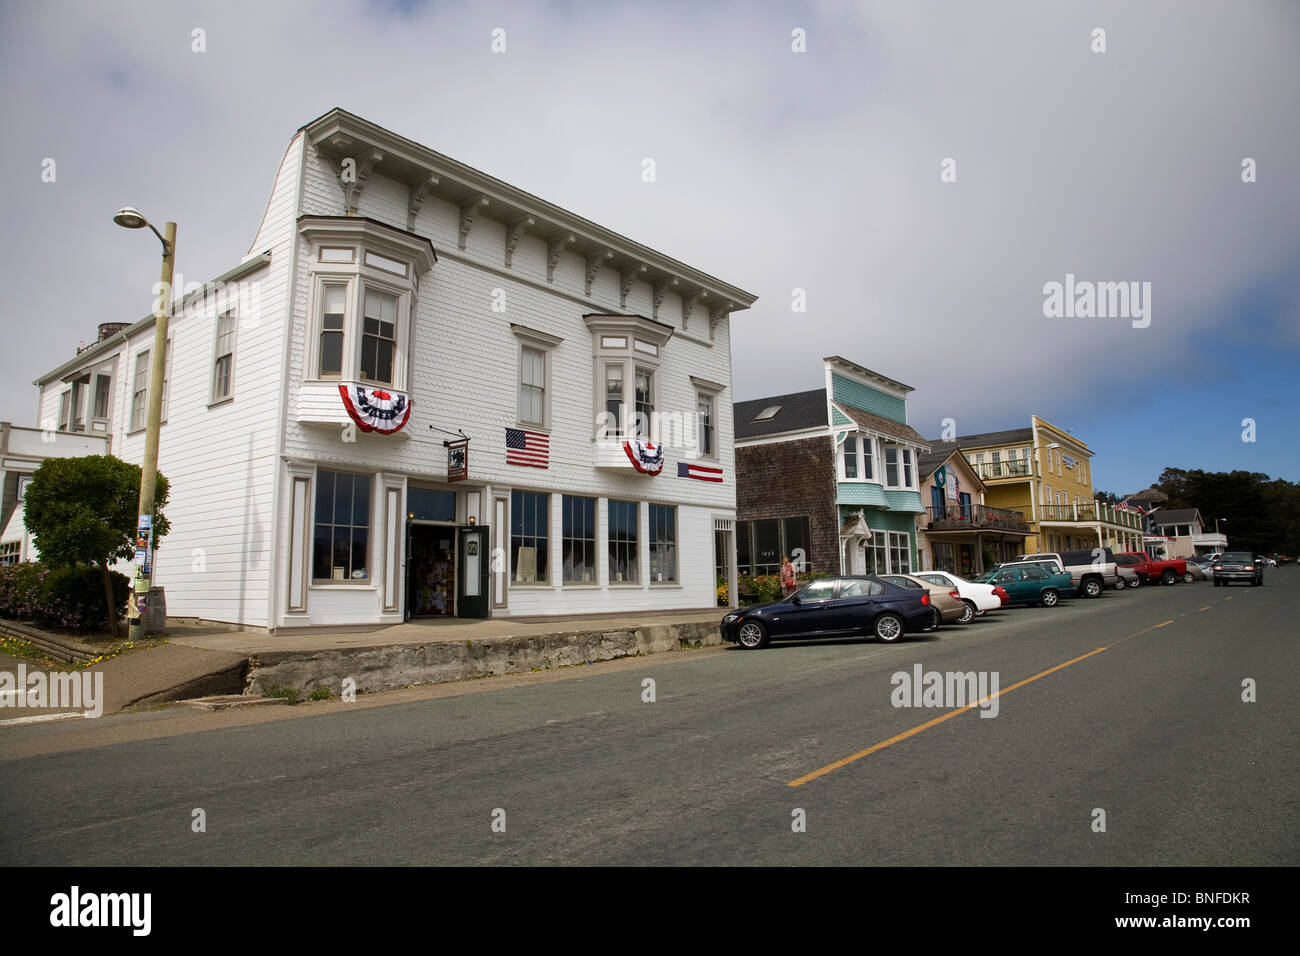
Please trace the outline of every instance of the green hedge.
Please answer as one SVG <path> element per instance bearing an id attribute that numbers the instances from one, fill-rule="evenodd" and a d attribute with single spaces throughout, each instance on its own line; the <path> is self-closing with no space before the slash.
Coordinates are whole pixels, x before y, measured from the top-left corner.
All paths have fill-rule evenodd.
<path id="1" fill-rule="evenodd" d="M 14 565 L 0 566 L 0 617 L 80 630 L 107 628 L 109 624 L 101 573 L 97 567 L 85 566 L 50 569 L 38 563 L 27 562 Z M 130 591 L 130 581 L 125 575 L 110 571 L 114 592 L 114 604 L 119 621 L 124 614 Z"/>

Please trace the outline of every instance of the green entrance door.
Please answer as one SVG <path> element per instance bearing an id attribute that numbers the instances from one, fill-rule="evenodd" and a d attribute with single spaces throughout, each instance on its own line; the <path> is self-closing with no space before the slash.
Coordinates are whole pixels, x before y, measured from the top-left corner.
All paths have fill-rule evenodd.
<path id="1" fill-rule="evenodd" d="M 488 526 L 461 526 L 458 537 L 457 612 L 458 617 L 485 618 L 490 617 L 489 582 L 490 561 L 489 547 L 490 535 Z"/>

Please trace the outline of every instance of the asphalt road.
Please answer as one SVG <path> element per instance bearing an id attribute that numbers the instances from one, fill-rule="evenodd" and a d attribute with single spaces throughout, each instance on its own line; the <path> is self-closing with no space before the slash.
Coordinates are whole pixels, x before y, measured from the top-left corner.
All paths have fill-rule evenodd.
<path id="1" fill-rule="evenodd" d="M 178 710 L 0 729 L 0 863 L 49 865 L 406 864 L 1296 865 L 1300 860 L 1296 607 L 1300 604 L 1300 570 L 1269 570 L 1264 588 L 1148 587 L 1048 609 L 1014 609 L 890 646 L 858 641 L 777 644 L 756 653 L 729 648 L 670 654 L 525 678 L 491 680 L 247 714 L 183 714 Z M 951 708 L 894 707 L 891 676 L 919 665 L 925 671 L 998 673 L 997 717 Z M 203 810 L 207 832 L 193 832 L 194 810 Z M 1254 681 L 1256 702 L 1243 702 L 1243 681 Z M 654 680 L 655 702 L 644 701 L 646 678 Z"/>

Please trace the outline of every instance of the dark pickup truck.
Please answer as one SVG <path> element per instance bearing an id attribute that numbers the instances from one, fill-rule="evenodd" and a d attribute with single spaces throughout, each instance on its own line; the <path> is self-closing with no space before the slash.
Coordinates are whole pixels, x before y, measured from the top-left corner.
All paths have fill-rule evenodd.
<path id="1" fill-rule="evenodd" d="M 1159 560 L 1140 553 L 1117 553 L 1114 558 L 1117 564 L 1129 567 L 1143 580 L 1149 583 L 1159 582 L 1166 585 L 1171 585 L 1180 580 L 1190 583 L 1195 579 L 1188 573 L 1185 559 Z"/>

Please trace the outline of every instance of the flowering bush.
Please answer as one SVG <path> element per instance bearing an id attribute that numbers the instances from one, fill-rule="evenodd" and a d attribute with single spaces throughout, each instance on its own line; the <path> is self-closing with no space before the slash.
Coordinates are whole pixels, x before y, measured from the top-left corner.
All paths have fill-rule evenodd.
<path id="1" fill-rule="evenodd" d="M 38 563 L 29 562 L 0 567 L 0 617 L 80 630 L 96 629 L 109 624 L 100 569 L 89 566 L 66 567 L 51 570 Z M 116 617 L 121 620 L 129 596 L 130 584 L 127 576 L 111 571 Z"/>

